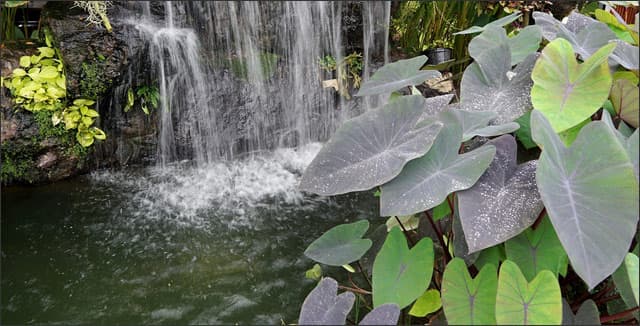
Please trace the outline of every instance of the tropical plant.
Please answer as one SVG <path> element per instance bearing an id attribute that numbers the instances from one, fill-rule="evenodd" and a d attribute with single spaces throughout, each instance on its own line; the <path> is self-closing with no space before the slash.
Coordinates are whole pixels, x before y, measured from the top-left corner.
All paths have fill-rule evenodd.
<path id="1" fill-rule="evenodd" d="M 137 98 L 140 105 L 141 110 L 147 115 L 150 113 L 149 106 L 157 110 L 159 98 L 159 89 L 155 86 L 150 86 L 144 85 L 136 88 L 135 93 L 132 87 L 127 90 L 127 95 L 126 104 L 124 108 L 124 112 L 130 111 L 134 106 Z"/>
<path id="2" fill-rule="evenodd" d="M 354 52 L 337 62 L 333 56 L 329 55 L 322 58 L 318 59 L 318 63 L 322 69 L 330 73 L 334 71 L 336 72 L 336 78 L 334 79 L 327 80 L 323 82 L 325 87 L 334 87 L 339 94 L 347 99 L 351 98 L 349 91 L 351 84 L 355 89 L 360 88 L 362 67 L 363 63 L 361 54 L 357 52 Z"/>
<path id="3" fill-rule="evenodd" d="M 304 254 L 321 264 L 343 266 L 347 270 L 349 283 L 339 286 L 336 280 L 323 275 L 319 264 L 307 273 L 320 281 L 302 305 L 299 323 L 344 324 L 355 301 L 357 314 L 351 322 L 364 324 L 369 316 L 358 320 L 363 311 L 389 317 L 374 321 L 378 324 L 397 324 L 401 315 L 408 324 L 412 315 L 420 324 L 444 318 L 450 324 L 538 324 L 631 322 L 638 317 L 638 212 L 639 206 L 638 151 L 638 47 L 629 42 L 637 32 L 629 28 L 626 41 L 607 24 L 575 12 L 563 23 L 544 13 L 537 12 L 532 14 L 536 24 L 509 36 L 501 21 L 468 30 L 478 34 L 469 44 L 469 55 L 475 60 L 463 72 L 459 103 L 450 103 L 452 95 L 424 98 L 414 86 L 437 75 L 420 69 L 427 59 L 423 56 L 387 64 L 362 84 L 357 96 L 392 93 L 388 103 L 345 122 L 319 152 L 303 174 L 300 189 L 323 196 L 375 190 L 380 202 L 380 215 L 389 219 L 370 233 L 368 220 L 333 227 L 312 243 Z M 522 162 L 521 152 L 535 159 Z M 398 93 L 407 87 L 411 96 Z M 544 36 L 546 46 L 537 53 Z M 338 287 L 347 291 L 337 295 Z"/>
<path id="4" fill-rule="evenodd" d="M 21 56 L 19 63 L 20 67 L 13 70 L 11 77 L 3 84 L 10 90 L 13 97 L 14 103 L 26 110 L 35 113 L 42 111 L 52 111 L 51 122 L 54 127 L 64 120 L 66 130 L 76 129 L 76 139 L 83 147 L 87 147 L 94 143 L 94 139 L 105 139 L 106 135 L 102 130 L 93 126 L 94 118 L 98 116 L 98 112 L 88 107 L 94 105 L 94 101 L 86 99 L 75 99 L 72 105 L 67 105 L 66 80 L 63 63 L 59 58 L 56 49 L 49 47 L 38 47 L 39 55 Z"/>

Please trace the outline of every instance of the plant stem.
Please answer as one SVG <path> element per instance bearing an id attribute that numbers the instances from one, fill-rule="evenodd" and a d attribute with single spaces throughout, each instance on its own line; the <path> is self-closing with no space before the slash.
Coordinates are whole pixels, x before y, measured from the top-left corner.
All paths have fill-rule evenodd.
<path id="1" fill-rule="evenodd" d="M 634 308 L 628 309 L 618 313 L 611 315 L 601 316 L 600 321 L 602 324 L 620 319 L 621 319 L 634 312 L 640 309 L 640 307 L 636 307 Z"/>
<path id="2" fill-rule="evenodd" d="M 410 236 L 410 235 L 400 220 L 397 216 L 394 216 L 394 217 L 398 223 L 402 230 L 405 235 L 405 236 L 411 245 L 412 248 L 415 244 Z"/>
<path id="3" fill-rule="evenodd" d="M 618 294 L 616 294 L 614 295 L 602 298 L 596 301 L 593 301 L 597 304 L 595 305 L 600 305 L 607 302 L 620 298 L 620 295 Z"/>
<path id="4" fill-rule="evenodd" d="M 445 264 L 452 259 L 448 251 L 448 247 L 444 242 L 442 231 L 437 227 L 436 227 L 435 223 L 432 218 L 428 211 L 424 211 L 424 212 L 432 227 L 437 234 L 438 239 L 443 249 L 444 254 L 445 258 Z"/>
<path id="5" fill-rule="evenodd" d="M 369 295 L 373 293 L 372 292 L 361 289 L 358 289 L 341 285 L 338 285 L 338 288 L 352 292 L 356 293 Z"/>
<path id="6" fill-rule="evenodd" d="M 365 272 L 360 262 L 361 261 L 357 261 L 357 265 L 359 268 L 362 275 L 368 284 L 370 289 L 372 289 L 372 284 Z"/>

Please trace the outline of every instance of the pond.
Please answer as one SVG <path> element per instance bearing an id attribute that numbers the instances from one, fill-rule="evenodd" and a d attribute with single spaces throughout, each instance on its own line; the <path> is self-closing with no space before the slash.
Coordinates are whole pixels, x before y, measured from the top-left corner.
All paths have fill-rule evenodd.
<path id="1" fill-rule="evenodd" d="M 336 224 L 374 217 L 377 202 L 370 192 L 328 199 L 303 195 L 296 189 L 300 173 L 319 149 L 319 143 L 298 150 L 280 149 L 269 155 L 259 155 L 247 160 L 194 167 L 188 162 L 182 162 L 163 168 L 130 169 L 99 172 L 46 186 L 2 188 L 2 237 L 1 320 L 5 324 L 49 323 L 54 324 L 275 324 L 296 322 L 302 301 L 316 283 L 304 278 L 304 272 L 314 264 L 302 254 L 312 240 Z"/>

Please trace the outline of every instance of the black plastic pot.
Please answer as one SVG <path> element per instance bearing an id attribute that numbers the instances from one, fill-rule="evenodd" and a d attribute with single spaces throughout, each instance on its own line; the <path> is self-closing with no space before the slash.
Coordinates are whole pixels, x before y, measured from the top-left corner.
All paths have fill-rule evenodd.
<path id="1" fill-rule="evenodd" d="M 452 48 L 432 48 L 424 51 L 423 54 L 428 57 L 426 65 L 436 65 L 441 63 L 452 59 Z"/>

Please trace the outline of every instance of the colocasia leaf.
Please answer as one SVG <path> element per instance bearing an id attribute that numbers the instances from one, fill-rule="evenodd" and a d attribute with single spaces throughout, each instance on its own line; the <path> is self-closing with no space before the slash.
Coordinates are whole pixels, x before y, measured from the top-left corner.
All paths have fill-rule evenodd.
<path id="1" fill-rule="evenodd" d="M 398 175 L 407 162 L 424 155 L 428 151 L 443 125 L 438 121 L 416 128 L 419 119 L 425 111 L 425 100 L 422 96 L 414 95 L 400 98 L 391 102 L 380 108 L 369 111 L 344 123 L 316 156 L 304 173 L 300 186 L 302 190 L 322 195 L 334 195 L 357 191 L 367 190 L 389 181 Z"/>
<path id="2" fill-rule="evenodd" d="M 475 252 L 503 242 L 517 235 L 530 226 L 536 219 L 543 208 L 542 202 L 535 183 L 535 173 L 537 161 L 530 161 L 521 165 L 517 165 L 516 154 L 518 145 L 512 135 L 503 135 L 487 143 L 496 147 L 496 154 L 491 164 L 473 187 L 458 193 L 458 201 L 461 222 L 470 252 Z"/>
<path id="3" fill-rule="evenodd" d="M 623 262 L 613 275 L 613 279 L 617 289 L 628 308 L 632 308 L 636 307 L 640 304 L 639 293 L 640 280 L 639 279 L 639 257 L 632 253 L 627 253 Z"/>
<path id="4" fill-rule="evenodd" d="M 474 184 L 489 165 L 495 153 L 495 148 L 491 146 L 484 146 L 465 154 L 459 155 L 458 151 L 462 138 L 462 127 L 455 117 L 450 117 L 445 119 L 452 122 L 442 129 L 429 152 L 421 158 L 409 162 L 397 177 L 381 187 L 380 208 L 380 216 L 407 215 L 425 211 L 438 205 L 452 192 L 469 188 Z M 453 115 L 452 110 L 444 110 L 442 115 Z"/>
<path id="5" fill-rule="evenodd" d="M 396 325 L 401 311 L 396 304 L 390 303 L 392 304 L 384 304 L 377 307 L 372 310 L 362 319 L 358 325 Z"/>
<path id="6" fill-rule="evenodd" d="M 583 63 L 579 64 L 576 60 L 570 43 L 563 39 L 556 39 L 546 46 L 534 68 L 531 77 L 534 83 L 531 93 L 531 99 L 534 107 L 545 115 L 556 132 L 561 132 L 578 124 L 588 118 L 599 109 L 608 97 L 612 80 L 607 62 L 607 58 L 614 48 L 614 44 L 607 45 L 599 50 Z"/>
<path id="7" fill-rule="evenodd" d="M 508 44 L 501 44 L 490 48 L 480 53 L 474 62 L 466 68 L 461 81 L 461 99 L 459 104 L 461 109 L 469 111 L 491 111 L 496 112 L 497 116 L 493 123 L 500 124 L 511 122 L 532 109 L 530 94 L 533 83 L 531 79 L 531 73 L 537 58 L 537 54 L 532 54 L 527 57 L 512 70 L 511 53 Z"/>
<path id="8" fill-rule="evenodd" d="M 442 303 L 447 322 L 452 325 L 492 325 L 496 323 L 495 313 L 496 305 L 496 298 L 498 282 L 496 266 L 491 265 L 487 265 L 482 268 L 475 279 L 471 278 L 466 265 L 460 258 L 454 258 L 446 267 L 443 275 L 442 284 Z"/>
<path id="9" fill-rule="evenodd" d="M 383 245 L 374 262 L 372 283 L 373 291 L 373 303 L 375 308 L 387 303 L 395 303 L 402 309 L 410 304 L 424 293 L 430 283 L 433 269 L 434 257 L 433 244 L 430 238 L 423 238 L 413 248 L 409 249 L 402 231 L 398 228 L 393 228 L 389 233 Z"/>
<path id="10" fill-rule="evenodd" d="M 363 96 L 390 93 L 408 86 L 418 85 L 431 78 L 442 77 L 438 71 L 430 70 L 419 70 L 426 62 L 428 58 L 423 55 L 414 58 L 402 60 L 388 64 L 376 71 L 371 78 L 363 83 L 355 96 Z"/>
<path id="11" fill-rule="evenodd" d="M 562 298 L 559 283 L 553 273 L 547 270 L 541 271 L 529 284 L 514 261 L 505 260 L 500 269 L 496 301 L 496 320 L 498 325 L 560 325 L 562 321 Z"/>
<path id="12" fill-rule="evenodd" d="M 638 220 L 638 185 L 633 166 L 625 149 L 612 129 L 603 121 L 594 121 L 583 127 L 570 148 L 566 148 L 545 117 L 535 109 L 531 116 L 532 135 L 534 140 L 543 149 L 536 173 L 536 179 L 539 191 L 557 235 L 569 257 L 572 267 L 591 289 L 614 272 L 624 258 L 635 233 Z"/>
<path id="13" fill-rule="evenodd" d="M 535 230 L 528 229 L 505 243 L 506 258 L 517 263 L 527 280 L 532 280 L 541 270 L 548 270 L 552 272 L 556 275 L 566 268 L 567 261 L 566 254 L 548 218 L 543 218 L 541 222 Z"/>
<path id="14" fill-rule="evenodd" d="M 369 223 L 366 219 L 357 222 L 335 226 L 311 243 L 304 253 L 308 257 L 316 261 L 327 265 L 336 266 L 340 266 L 348 264 L 361 258 L 372 245 L 372 241 L 368 239 L 361 239 L 369 227 Z"/>
<path id="15" fill-rule="evenodd" d="M 508 37 L 504 28 L 497 26 L 487 26 L 481 34 L 473 38 L 469 44 L 468 50 L 471 57 L 475 59 L 480 57 L 483 52 L 505 43 L 509 48 L 511 55 L 511 64 L 515 65 L 519 63 L 531 54 L 536 52 L 542 37 L 542 33 L 540 27 L 534 25 L 530 25 L 521 30 L 517 35 L 511 38 Z"/>
<path id="16" fill-rule="evenodd" d="M 600 320 L 600 314 L 596 305 L 594 301 L 590 299 L 584 301 L 575 315 L 573 313 L 570 306 L 564 297 L 562 301 L 563 306 L 562 319 L 562 325 L 601 325 Z"/>
<path id="17" fill-rule="evenodd" d="M 337 295 L 338 284 L 334 279 L 326 277 L 322 279 L 316 287 L 309 294 L 304 300 L 298 322 L 301 325 L 344 325 L 348 314 L 352 307 L 356 296 L 352 292 L 347 292 Z"/>
<path id="18" fill-rule="evenodd" d="M 639 127 L 640 90 L 638 86 L 633 84 L 631 81 L 624 79 L 618 79 L 613 82 L 610 94 L 610 98 L 615 111 L 620 117 L 624 121 L 635 128 Z"/>

